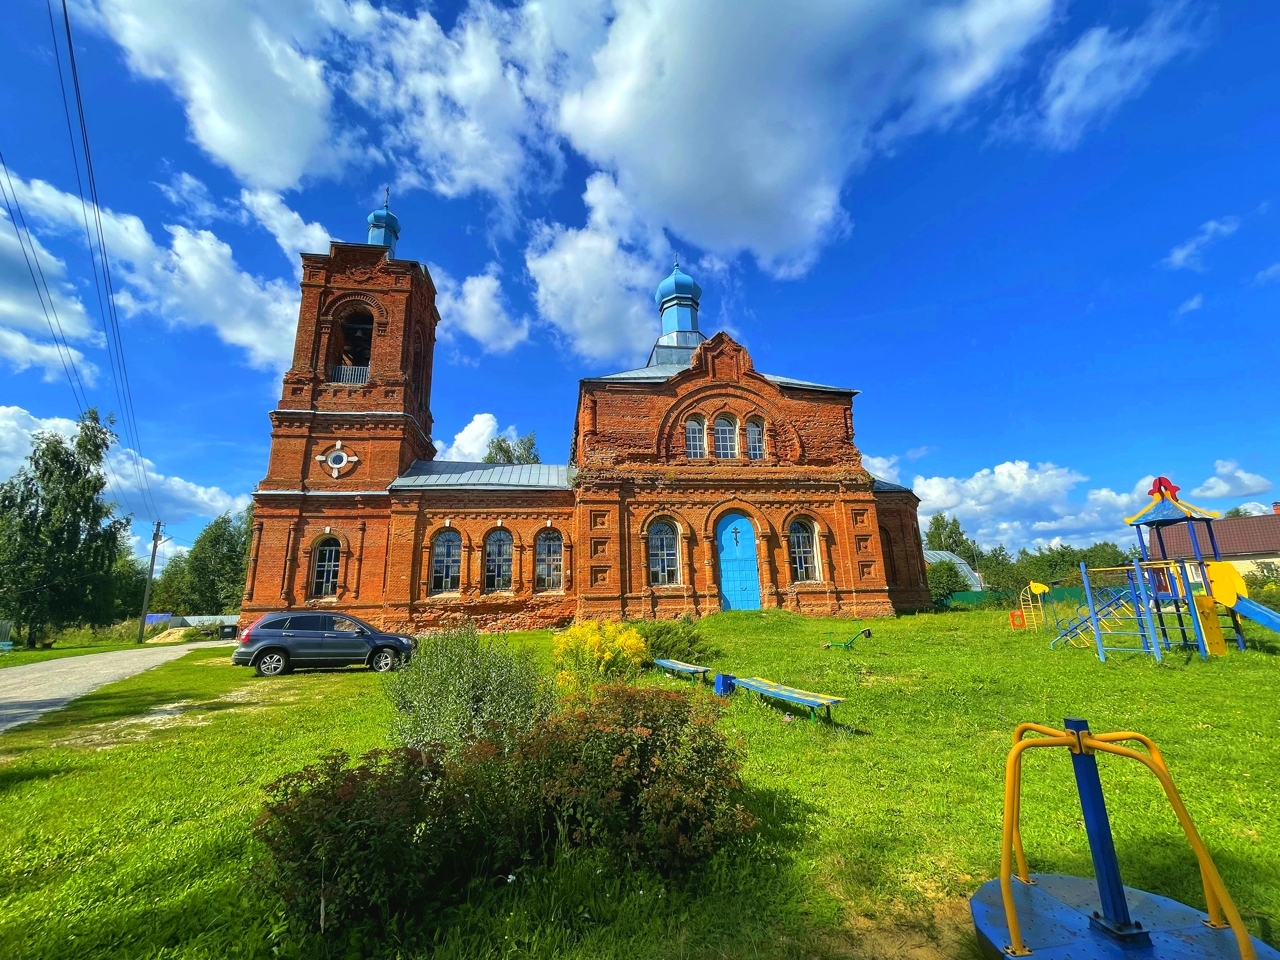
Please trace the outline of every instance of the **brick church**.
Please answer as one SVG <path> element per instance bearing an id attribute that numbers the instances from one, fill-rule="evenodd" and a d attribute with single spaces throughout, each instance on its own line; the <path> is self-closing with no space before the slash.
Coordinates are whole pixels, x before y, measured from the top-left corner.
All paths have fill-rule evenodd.
<path id="1" fill-rule="evenodd" d="M 292 363 L 272 419 L 272 442 L 266 478 L 258 485 L 242 622 L 282 609 L 343 610 L 390 630 L 417 631 L 470 617 L 485 629 L 549 626 L 585 618 L 667 618 L 729 610 L 784 609 L 807 614 L 865 617 L 926 608 L 929 602 L 915 496 L 909 489 L 871 477 L 853 440 L 852 399 L 859 391 L 757 372 L 748 352 L 722 331 L 708 339 L 698 328 L 700 287 L 677 266 L 654 295 L 663 328 L 645 367 L 581 380 L 568 465 L 493 465 L 435 460 L 430 399 L 437 324 L 436 290 L 424 265 L 395 257 L 399 223 L 385 207 L 370 216 L 369 243 L 331 243 L 329 253 L 302 255 L 301 308 Z"/>

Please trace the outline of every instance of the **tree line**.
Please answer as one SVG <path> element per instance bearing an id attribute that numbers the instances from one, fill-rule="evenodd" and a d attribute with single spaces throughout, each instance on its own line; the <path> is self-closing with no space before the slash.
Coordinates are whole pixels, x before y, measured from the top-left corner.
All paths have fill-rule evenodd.
<path id="1" fill-rule="evenodd" d="M 107 626 L 140 614 L 149 563 L 132 554 L 129 519 L 117 515 L 118 506 L 107 497 L 107 455 L 118 439 L 112 428 L 115 421 L 92 408 L 82 415 L 71 437 L 44 430 L 33 435 L 32 450 L 18 471 L 0 486 L 0 618 L 13 623 L 16 637 L 32 647 L 50 634 L 70 626 Z M 251 512 L 223 515 L 205 527 L 190 550 L 171 558 L 153 588 L 151 610 L 184 614 L 237 613 L 245 581 Z"/>
<path id="2" fill-rule="evenodd" d="M 1015 556 L 1004 545 L 985 550 L 964 530 L 958 518 L 940 512 L 932 517 L 924 535 L 925 550 L 950 551 L 963 560 L 978 573 L 987 591 L 996 602 L 1008 603 L 1016 600 L 1021 590 L 1032 580 L 1055 586 L 1081 586 L 1080 566 L 1082 562 L 1091 568 L 1120 566 L 1131 562 L 1140 553 L 1136 544 L 1126 550 L 1108 540 L 1082 548 L 1065 545 L 1041 546 L 1032 551 L 1022 547 Z M 930 589 L 936 603 L 945 603 L 953 594 L 971 589 L 954 564 L 945 561 L 929 565 L 928 576 Z"/>

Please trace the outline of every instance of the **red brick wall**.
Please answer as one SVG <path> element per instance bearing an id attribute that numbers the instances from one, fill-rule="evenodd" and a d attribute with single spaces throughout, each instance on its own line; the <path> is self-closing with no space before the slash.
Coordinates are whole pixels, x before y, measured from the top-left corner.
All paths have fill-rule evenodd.
<path id="1" fill-rule="evenodd" d="M 908 491 L 876 492 L 853 440 L 851 393 L 783 388 L 757 374 L 745 350 L 721 333 L 697 350 L 692 368 L 660 384 L 583 381 L 574 433 L 573 460 L 578 470 L 574 490 L 470 491 L 435 488 L 389 493 L 385 489 L 415 459 L 430 459 L 429 360 L 418 378 L 412 374 L 412 337 L 434 346 L 434 286 L 418 265 L 383 259 L 377 248 L 335 244 L 329 257 L 304 256 L 303 300 L 295 356 L 273 424 L 271 460 L 255 501 L 255 527 L 242 623 L 264 612 L 299 607 L 341 609 L 389 629 L 419 631 L 469 618 L 485 629 L 523 629 L 563 624 L 576 617 L 697 617 L 720 609 L 714 525 L 727 510 L 740 510 L 756 527 L 762 606 L 818 615 L 865 617 L 929 607 L 914 495 Z M 327 383 L 324 359 L 342 310 L 353 303 L 374 313 L 375 326 L 369 385 L 351 387 Z M 684 423 L 698 415 L 710 426 L 723 413 L 739 423 L 738 458 L 725 460 L 705 459 L 687 457 Z M 443 529 L 457 529 L 464 543 L 461 589 L 438 597 L 428 591 L 431 541 Z M 647 530 L 658 517 L 672 521 L 679 533 L 680 584 L 654 587 L 648 577 Z M 564 538 L 564 589 L 538 594 L 533 590 L 534 537 L 549 524 Z M 483 590 L 483 543 L 499 526 L 513 535 L 513 589 L 493 594 Z M 807 518 L 817 533 L 818 580 L 793 583 L 786 531 L 796 518 Z M 327 535 L 337 537 L 343 547 L 337 596 L 319 599 L 310 596 L 314 544 Z M 766 457 L 747 460 L 745 423 L 752 417 L 765 424 Z M 336 476 L 319 460 L 339 442 L 357 458 Z"/>

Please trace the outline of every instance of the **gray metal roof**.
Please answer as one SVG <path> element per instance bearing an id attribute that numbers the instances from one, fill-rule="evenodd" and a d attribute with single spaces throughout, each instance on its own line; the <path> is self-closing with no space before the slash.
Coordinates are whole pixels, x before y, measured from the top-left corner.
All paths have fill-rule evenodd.
<path id="1" fill-rule="evenodd" d="M 689 369 L 688 364 L 656 364 L 656 365 L 610 374 L 598 377 L 585 378 L 585 382 L 663 382 L 675 375 Z M 857 395 L 860 391 L 854 389 L 814 383 L 793 378 L 767 374 L 760 374 L 766 379 L 782 387 L 825 391 Z"/>
<path id="2" fill-rule="evenodd" d="M 390 490 L 417 488 L 513 490 L 518 489 L 570 489 L 571 474 L 568 465 L 538 464 L 517 465 L 448 461 L 430 461 L 416 460 L 406 472 L 389 485 Z"/>

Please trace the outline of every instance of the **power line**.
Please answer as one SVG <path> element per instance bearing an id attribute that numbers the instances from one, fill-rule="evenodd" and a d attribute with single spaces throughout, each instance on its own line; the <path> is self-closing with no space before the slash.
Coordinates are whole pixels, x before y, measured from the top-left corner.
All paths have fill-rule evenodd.
<path id="1" fill-rule="evenodd" d="M 56 310 L 56 305 L 42 268 L 36 246 L 12 181 L 10 172 L 2 152 L 0 152 L 0 166 L 9 187 L 5 192 L 5 182 L 0 182 L 0 195 L 14 229 L 55 347 L 78 409 L 82 417 L 89 405 L 85 388 L 72 349 L 69 345 Z M 108 488 L 114 487 L 112 494 L 120 499 L 131 514 L 137 512 L 124 494 L 124 488 L 108 459 L 104 459 Z"/>
<path id="2" fill-rule="evenodd" d="M 62 71 L 57 32 L 51 0 L 46 0 L 64 109 L 72 151 L 72 155 L 98 305 L 107 344 L 108 359 L 126 441 L 132 455 L 130 461 L 139 492 L 154 521 L 160 514 L 155 504 L 145 466 L 142 462 L 140 437 L 128 374 L 103 226 L 75 53 L 68 8 L 65 0 L 62 4 L 64 28 L 80 135 L 78 144 L 73 130 L 64 75 Z M 79 149 L 84 152 L 85 176 L 88 184 L 94 224 L 91 231 L 79 161 Z M 100 258 L 102 271 L 100 279 L 97 266 Z"/>

